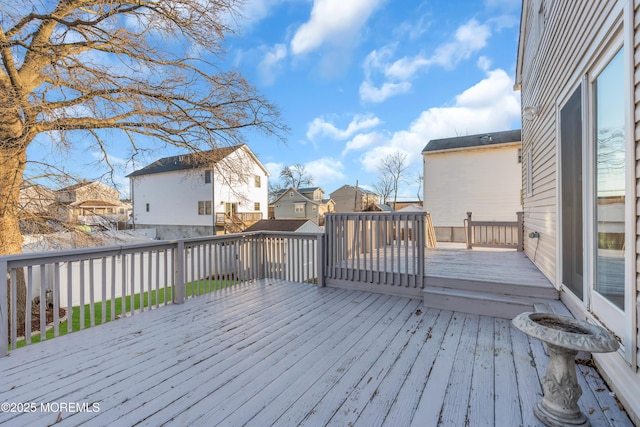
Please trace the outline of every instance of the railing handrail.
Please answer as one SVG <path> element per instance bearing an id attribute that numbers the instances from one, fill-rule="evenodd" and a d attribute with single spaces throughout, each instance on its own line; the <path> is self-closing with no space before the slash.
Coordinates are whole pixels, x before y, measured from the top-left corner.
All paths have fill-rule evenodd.
<path id="1" fill-rule="evenodd" d="M 523 251 L 524 237 L 523 212 L 516 212 L 517 219 L 514 221 L 480 221 L 472 219 L 472 212 L 467 212 L 467 218 L 463 219 L 466 225 L 466 245 L 467 249 L 471 249 L 475 246 L 482 247 L 499 247 L 514 248 L 519 252 Z M 475 227 L 496 228 L 505 228 L 505 235 L 506 233 L 506 228 L 515 228 L 517 233 L 515 241 L 511 243 L 488 243 L 484 242 L 478 243 L 474 242 L 475 234 L 473 231 Z"/>
<path id="2" fill-rule="evenodd" d="M 172 240 L 162 240 L 96 247 L 16 254 L 0 256 L 0 275 L 10 282 L 13 290 L 16 285 L 16 271 L 22 268 L 28 269 L 27 300 L 38 295 L 30 292 L 38 289 L 42 300 L 46 289 L 54 289 L 54 312 L 60 307 L 75 307 L 79 302 L 72 302 L 72 293 L 75 299 L 79 288 L 80 304 L 94 303 L 93 290 L 101 294 L 95 302 L 117 299 L 120 287 L 116 288 L 115 282 L 121 279 L 122 298 L 133 298 L 134 294 L 158 289 L 159 277 L 164 281 L 164 287 L 170 286 L 175 288 L 170 302 L 181 303 L 188 295 L 183 295 L 189 281 L 194 283 L 213 277 L 223 280 L 224 276 L 239 281 L 268 277 L 308 282 L 312 281 L 323 287 L 323 234 L 310 232 L 258 231 L 217 236 L 206 236 Z M 9 332 L 14 340 L 16 325 L 12 323 L 11 332 L 8 327 L 10 319 L 15 319 L 14 294 L 12 298 L 10 313 L 7 284 L 0 286 L 0 356 L 7 354 Z M 58 305 L 61 289 L 67 292 L 67 305 Z M 122 259 L 122 265 L 116 275 L 115 259 L 120 255 L 128 257 Z M 63 284 L 58 276 L 64 262 L 67 279 Z M 56 277 L 52 279 L 46 276 L 45 268 L 55 272 Z M 94 265 L 101 266 L 101 274 L 93 275 Z M 89 300 L 85 300 L 83 294 L 86 285 L 90 293 Z M 110 276 L 108 297 L 105 290 L 107 274 Z M 163 275 L 159 276 L 160 260 L 159 256 L 163 258 Z M 72 264 L 80 268 L 80 276 L 72 272 Z M 107 273 L 105 267 L 108 261 L 113 268 Z M 90 275 L 85 283 L 82 271 Z M 151 303 L 151 292 L 149 292 L 149 308 Z"/>

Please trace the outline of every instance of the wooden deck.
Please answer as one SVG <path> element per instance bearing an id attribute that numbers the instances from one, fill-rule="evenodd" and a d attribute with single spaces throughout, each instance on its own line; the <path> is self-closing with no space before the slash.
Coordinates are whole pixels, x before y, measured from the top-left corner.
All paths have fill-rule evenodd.
<path id="1" fill-rule="evenodd" d="M 516 284 L 528 286 L 552 287 L 551 283 L 523 252 L 508 249 L 476 248 L 469 250 L 464 248 L 463 244 L 440 244 L 440 247 L 433 249 L 427 249 L 425 254 L 426 274 L 430 276 L 439 276 L 491 282 Z"/>
<path id="2" fill-rule="evenodd" d="M 507 320 L 425 308 L 421 300 L 268 279 L 249 283 L 148 312 L 18 350 L 1 359 L 0 402 L 21 404 L 34 402 L 38 410 L 32 413 L 0 413 L 0 424 L 15 425 L 105 425 L 161 425 L 348 426 L 539 426 L 531 407 L 541 396 L 540 378 L 544 373 L 547 361 L 542 344 L 521 333 Z M 579 404 L 595 426 L 632 426 L 594 369 L 579 364 L 583 395 Z M 53 411 L 62 403 L 85 404 L 99 412 Z M 40 404 L 54 404 L 44 413 Z"/>

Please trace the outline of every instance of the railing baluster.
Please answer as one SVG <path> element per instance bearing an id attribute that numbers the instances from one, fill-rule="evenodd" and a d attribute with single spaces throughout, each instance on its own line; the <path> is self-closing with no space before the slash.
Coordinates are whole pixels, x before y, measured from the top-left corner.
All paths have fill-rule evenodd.
<path id="1" fill-rule="evenodd" d="M 31 308 L 32 300 L 32 266 L 27 267 L 27 274 L 26 287 L 27 285 L 26 293 L 27 297 L 25 303 L 25 322 L 24 326 L 25 330 L 25 335 L 27 344 L 31 344 L 31 334 L 32 312 Z"/>
<path id="2" fill-rule="evenodd" d="M 79 326 L 80 330 L 84 329 L 85 315 L 85 281 L 84 260 L 79 260 L 80 278 L 80 307 L 79 311 L 80 317 L 80 321 Z"/>
<path id="3" fill-rule="evenodd" d="M 89 294 L 90 322 L 90 326 L 93 327 L 95 326 L 95 310 L 94 301 L 95 303 L 94 294 L 95 281 L 94 272 L 94 260 L 90 258 L 89 263 Z"/>
<path id="4" fill-rule="evenodd" d="M 11 291 L 11 306 L 12 310 L 11 315 L 11 341 L 12 349 L 16 349 L 17 335 L 17 297 L 17 278 L 16 269 L 10 269 Z M 23 274 L 24 276 L 24 269 Z"/>
<path id="5" fill-rule="evenodd" d="M 111 281 L 110 302 L 111 308 L 110 319 L 112 322 L 115 318 L 116 312 L 115 314 L 116 306 L 116 270 L 117 256 L 112 254 L 111 259 Z"/>
<path id="6" fill-rule="evenodd" d="M 148 270 L 147 277 L 147 307 L 150 311 L 153 307 L 153 303 L 152 299 L 154 291 L 153 280 L 153 265 L 154 255 L 153 257 L 154 252 L 151 251 L 146 252 L 147 256 L 147 266 Z"/>
<path id="7" fill-rule="evenodd" d="M 155 293 L 155 308 L 158 308 L 160 304 L 160 257 L 161 251 L 157 250 L 159 251 L 155 251 L 155 287 L 154 285 Z M 166 250 L 161 252 L 166 254 Z"/>
<path id="8" fill-rule="evenodd" d="M 54 285 L 52 290 L 53 306 L 54 337 L 59 337 L 59 325 L 60 321 L 59 317 L 60 301 L 59 299 L 60 297 L 59 293 L 60 289 L 60 265 L 58 262 L 54 262 Z"/>
<path id="9" fill-rule="evenodd" d="M 40 302 L 39 306 L 40 326 L 40 337 L 43 342 L 46 338 L 46 327 L 47 323 L 46 314 L 46 308 L 47 304 L 46 297 L 46 286 L 45 267 L 44 263 L 39 265 L 40 271 Z"/>
<path id="10" fill-rule="evenodd" d="M 107 261 L 106 257 L 102 257 L 101 260 L 102 269 L 101 267 L 102 283 L 102 292 L 101 305 L 102 309 L 101 316 L 101 322 L 102 324 L 106 323 L 107 307 Z"/>
<path id="11" fill-rule="evenodd" d="M 73 332 L 73 308 L 72 299 L 73 293 L 72 286 L 73 270 L 72 261 L 67 261 L 67 305 L 66 309 L 67 321 L 67 333 Z"/>
<path id="12" fill-rule="evenodd" d="M 130 301 L 130 315 L 135 315 L 135 298 L 136 290 L 135 281 L 136 283 L 135 276 L 136 265 L 135 258 L 135 254 L 131 254 L 130 259 L 130 280 L 131 282 L 129 299 Z"/>

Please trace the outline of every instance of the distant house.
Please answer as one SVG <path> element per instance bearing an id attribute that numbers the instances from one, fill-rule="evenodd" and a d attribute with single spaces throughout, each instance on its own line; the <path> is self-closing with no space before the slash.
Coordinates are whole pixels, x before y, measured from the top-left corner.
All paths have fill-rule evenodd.
<path id="1" fill-rule="evenodd" d="M 424 168 L 424 210 L 430 212 L 438 242 L 465 242 L 464 221 L 468 212 L 472 212 L 474 219 L 484 221 L 516 221 L 516 212 L 522 211 L 521 198 L 522 181 L 521 156 L 521 130 L 512 130 L 499 132 L 430 140 L 422 152 Z"/>
<path id="2" fill-rule="evenodd" d="M 376 206 L 380 203 L 378 194 L 360 187 L 356 187 L 349 185 L 344 185 L 330 194 L 331 199 L 335 202 L 335 208 L 336 212 L 352 212 L 375 211 L 383 210 Z"/>
<path id="3" fill-rule="evenodd" d="M 295 232 L 307 232 L 318 233 L 323 232 L 323 228 L 312 221 L 307 219 L 269 219 L 265 220 L 260 220 L 246 229 L 245 232 L 268 231 Z"/>
<path id="4" fill-rule="evenodd" d="M 395 212 L 420 212 L 424 210 L 423 208 L 423 204 L 421 202 L 417 203 L 413 202 L 415 203 L 403 203 L 402 202 L 402 207 L 400 207 L 401 204 L 399 203 L 396 204 L 398 207 Z"/>
<path id="5" fill-rule="evenodd" d="M 245 144 L 221 148 L 201 153 L 173 156 L 160 159 L 151 164 L 128 175 L 130 179 L 134 223 L 137 228 L 154 228 L 159 239 L 167 239 L 240 232 L 260 219 L 266 218 L 268 206 L 268 171 Z"/>
<path id="6" fill-rule="evenodd" d="M 276 219 L 308 219 L 319 225 L 324 225 L 324 216 L 326 213 L 335 212 L 334 201 L 331 199 L 324 198 L 324 190 L 319 187 L 297 188 L 292 188 L 282 191 L 270 205 L 273 209 L 273 214 Z"/>
<path id="7" fill-rule="evenodd" d="M 615 334 L 621 345 L 617 353 L 592 353 L 595 362 L 636 425 L 640 424 L 640 280 L 638 260 L 640 256 L 640 216 L 638 200 L 640 170 L 638 162 L 640 147 L 640 3 L 630 0 L 581 2 L 579 7 L 569 7 L 564 1 L 523 1 L 515 84 L 522 98 L 523 189 L 524 220 L 525 252 L 561 293 L 561 299 L 576 318 L 602 325 Z"/>
<path id="8" fill-rule="evenodd" d="M 98 181 L 84 181 L 58 190 L 54 192 L 56 202 L 48 207 L 55 218 L 59 221 L 66 223 L 84 225 L 101 229 L 116 229 L 119 222 L 127 221 L 127 204 L 120 201 L 120 193 L 115 189 Z"/>
<path id="9" fill-rule="evenodd" d="M 56 199 L 56 195 L 55 192 L 45 187 L 38 185 L 26 185 L 20 190 L 19 201 L 19 205 L 22 210 L 32 214 L 47 214 L 51 205 L 55 203 Z"/>

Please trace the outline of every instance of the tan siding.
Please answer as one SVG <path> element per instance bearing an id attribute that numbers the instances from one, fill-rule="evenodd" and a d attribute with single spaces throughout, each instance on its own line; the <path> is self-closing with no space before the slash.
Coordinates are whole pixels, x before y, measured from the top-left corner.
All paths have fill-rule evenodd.
<path id="1" fill-rule="evenodd" d="M 640 265 L 640 217 L 637 216 L 640 211 L 640 201 L 637 196 L 640 195 L 640 172 L 640 161 L 638 161 L 640 154 L 640 1 L 636 0 L 634 3 L 634 63 L 635 69 L 634 76 L 635 88 L 634 93 L 635 115 L 635 129 L 636 151 L 635 155 L 636 161 L 636 259 L 636 265 Z M 638 372 L 638 366 L 640 366 L 640 275 L 637 273 L 640 272 L 640 268 L 636 268 L 636 285 L 638 293 L 636 296 L 637 303 L 636 308 L 636 372 Z"/>
<path id="2" fill-rule="evenodd" d="M 585 44 L 588 39 L 584 34 L 595 31 L 602 26 L 613 6 L 612 2 L 555 2 L 546 1 L 546 17 L 545 28 L 536 50 L 535 41 L 531 36 L 526 42 L 523 64 L 522 107 L 537 105 L 541 107 L 540 115 L 531 122 L 523 121 L 523 152 L 532 152 L 533 188 L 533 197 L 524 197 L 525 225 L 525 235 L 534 230 L 541 233 L 540 242 L 526 238 L 525 249 L 527 254 L 553 283 L 559 286 L 556 282 L 557 177 L 556 172 L 557 138 L 556 106 L 560 96 L 566 96 L 579 80 L 581 73 L 577 72 L 584 58 L 585 52 L 591 47 Z M 533 1 L 525 1 L 524 5 L 529 8 L 526 33 L 529 34 L 537 14 L 532 8 Z M 555 27 L 570 28 L 570 32 L 549 31 Z"/>
<path id="3" fill-rule="evenodd" d="M 525 238 L 525 252 L 555 285 L 558 266 L 557 256 L 558 210 L 557 203 L 558 193 L 557 170 L 559 166 L 557 139 L 558 133 L 557 108 L 573 91 L 609 39 L 618 12 L 625 1 L 568 2 L 544 0 L 546 11 L 545 29 L 539 42 L 532 36 L 525 36 L 523 55 L 518 61 L 522 64 L 521 83 L 522 107 L 540 106 L 540 114 L 532 121 L 523 120 L 522 134 L 523 154 L 532 153 L 533 197 L 524 197 L 525 233 L 536 230 L 542 234 L 540 240 Z M 634 0 L 634 31 L 633 43 L 635 67 L 634 74 L 634 128 L 636 143 L 636 195 L 640 195 L 640 0 Z M 625 363 L 616 368 L 614 362 L 602 367 L 624 390 L 623 395 L 627 405 L 633 407 L 637 421 L 638 414 L 637 391 L 640 386 L 640 376 L 632 379 Z M 535 2 L 526 0 L 522 3 L 526 10 L 523 35 L 533 33 L 537 12 L 532 9 Z M 636 216 L 636 264 L 640 273 L 640 216 Z M 636 300 L 640 302 L 640 274 L 636 274 L 637 291 Z M 636 212 L 640 212 L 640 198 L 636 198 Z M 636 359 L 640 364 L 640 348 L 636 348 Z M 640 343 L 640 331 L 636 323 L 636 334 Z M 640 324 L 640 313 L 635 313 L 634 316 Z"/>

